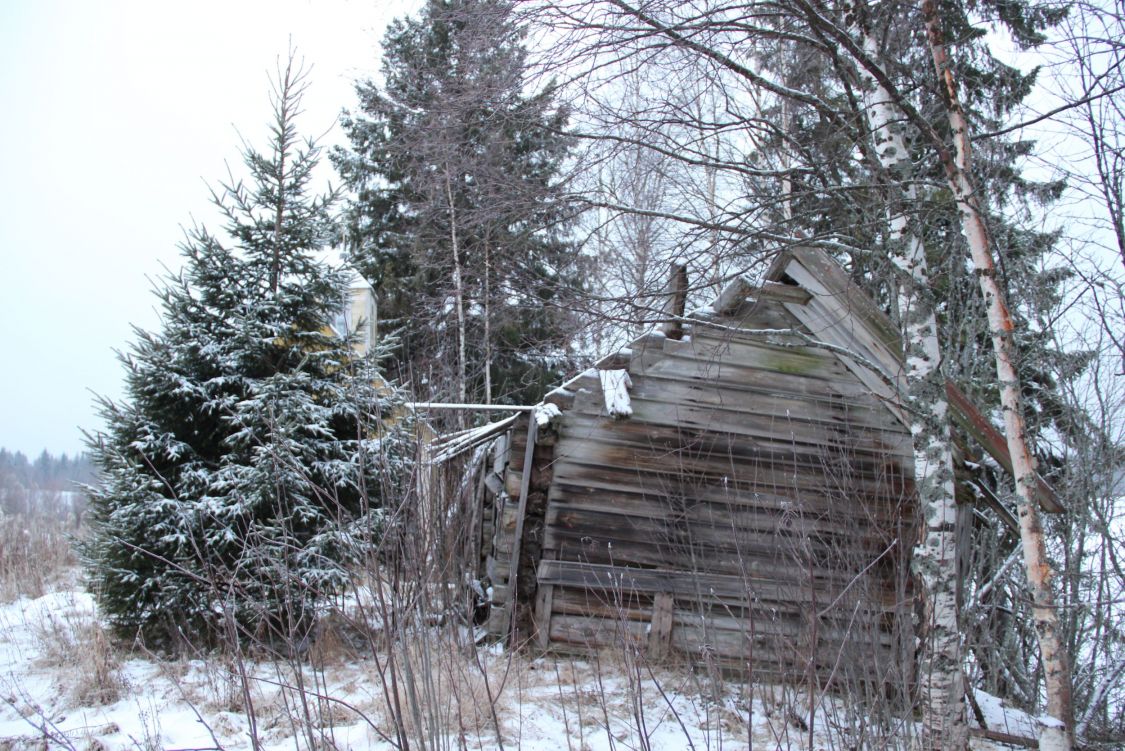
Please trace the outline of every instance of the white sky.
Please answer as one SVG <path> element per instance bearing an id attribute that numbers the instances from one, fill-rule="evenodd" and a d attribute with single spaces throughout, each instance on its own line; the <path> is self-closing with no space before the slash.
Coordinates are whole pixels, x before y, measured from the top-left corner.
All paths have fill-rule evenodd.
<path id="1" fill-rule="evenodd" d="M 268 76 L 291 42 L 313 68 L 302 131 L 311 135 L 333 128 L 340 109 L 354 106 L 353 80 L 378 74 L 378 44 L 390 19 L 414 11 L 418 0 L 240 0 L 183 2 L 50 0 L 0 0 L 0 212 L 0 446 L 34 455 L 43 449 L 71 453 L 83 449 L 80 428 L 97 429 L 92 392 L 115 398 L 121 395 L 123 371 L 112 351 L 132 342 L 131 323 L 151 330 L 159 324 L 149 280 L 180 264 L 176 246 L 193 218 L 210 220 L 206 183 L 217 184 L 229 165 L 239 169 L 239 135 L 261 145 L 269 115 Z M 326 141 L 341 142 L 343 136 L 336 127 Z"/>

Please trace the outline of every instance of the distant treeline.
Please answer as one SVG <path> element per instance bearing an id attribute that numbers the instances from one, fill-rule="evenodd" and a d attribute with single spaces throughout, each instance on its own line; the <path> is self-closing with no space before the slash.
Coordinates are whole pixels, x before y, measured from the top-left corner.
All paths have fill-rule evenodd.
<path id="1" fill-rule="evenodd" d="M 28 513 L 36 511 L 63 512 L 77 511 L 85 503 L 76 485 L 93 481 L 95 470 L 87 454 L 81 453 L 70 457 L 64 453 L 56 456 L 45 450 L 32 461 L 24 453 L 0 448 L 0 514 Z"/>

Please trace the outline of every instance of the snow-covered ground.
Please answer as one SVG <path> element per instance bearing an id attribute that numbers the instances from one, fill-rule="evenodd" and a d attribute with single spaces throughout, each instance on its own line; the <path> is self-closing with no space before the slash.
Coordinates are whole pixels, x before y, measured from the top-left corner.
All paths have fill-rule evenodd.
<path id="1" fill-rule="evenodd" d="M 75 588 L 0 605 L 0 750 L 31 748 L 119 749 L 250 749 L 255 734 L 262 749 L 390 749 L 395 735 L 375 660 L 356 656 L 326 660 L 320 669 L 305 668 L 300 676 L 286 663 L 246 663 L 247 681 L 242 682 L 238 662 L 216 655 L 172 661 L 113 648 L 97 621 L 91 596 Z M 435 654 L 448 678 L 427 683 L 429 706 L 412 711 L 404 698 L 404 713 L 417 718 L 406 723 L 413 748 L 621 751 L 628 749 L 809 749 L 808 699 L 793 690 L 759 685 L 748 698 L 743 687 L 728 681 L 720 692 L 714 683 L 688 671 L 652 670 L 612 656 L 589 660 L 511 655 L 496 646 L 478 652 L 479 658 Z M 884 747 L 893 729 L 880 730 L 840 699 L 822 699 L 812 721 L 812 748 L 829 749 Z M 1024 736 L 1034 734 L 1028 717 L 1005 709 L 993 697 L 977 695 L 992 728 Z M 498 696 L 493 715 L 487 696 Z"/>

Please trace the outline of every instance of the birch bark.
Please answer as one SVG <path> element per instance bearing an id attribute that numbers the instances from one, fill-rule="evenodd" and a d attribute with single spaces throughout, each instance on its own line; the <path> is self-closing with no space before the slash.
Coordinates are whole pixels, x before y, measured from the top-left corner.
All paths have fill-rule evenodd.
<path id="1" fill-rule="evenodd" d="M 466 369 L 467 365 L 466 346 L 466 325 L 464 307 L 464 289 L 458 240 L 456 208 L 451 186 L 451 178 L 447 172 L 446 177 L 446 191 L 450 224 L 450 236 L 453 261 L 453 276 L 455 300 L 455 311 L 457 319 L 458 355 L 457 385 L 458 389 L 458 401 L 464 404 L 467 400 L 466 387 Z"/>
<path id="2" fill-rule="evenodd" d="M 918 198 L 911 182 L 912 168 L 901 128 L 906 119 L 888 90 L 863 66 L 857 66 L 863 82 L 863 109 L 875 143 L 875 153 L 886 174 L 890 199 L 886 204 L 894 264 L 899 270 L 897 303 L 904 330 L 906 387 L 911 404 L 915 480 L 923 521 L 922 536 L 912 553 L 914 572 L 922 582 L 924 594 L 924 618 L 919 666 L 919 696 L 923 713 L 921 747 L 956 750 L 967 748 L 968 740 L 961 655 L 960 622 L 956 591 L 958 579 L 955 526 L 956 511 L 952 452 L 938 326 L 930 293 L 930 279 L 924 243 L 912 224 L 908 209 Z M 878 62 L 882 53 L 865 20 L 865 9 L 861 0 L 848 8 L 848 25 L 870 60 Z"/>
<path id="3" fill-rule="evenodd" d="M 935 67 L 941 82 L 943 97 L 954 146 L 954 154 L 942 150 L 943 167 L 961 217 L 963 234 L 966 238 L 987 310 L 1009 450 L 1012 458 L 1022 550 L 1032 602 L 1032 609 L 1044 670 L 1047 698 L 1047 716 L 1041 719 L 1039 745 L 1041 751 L 1065 751 L 1072 747 L 1072 707 L 1068 657 L 1065 649 L 1051 585 L 1053 572 L 1047 559 L 1039 511 L 1033 491 L 1037 483 L 1035 461 L 1029 449 L 1022 409 L 1018 375 L 1014 363 L 1013 323 L 1002 290 L 997 282 L 991 244 L 979 199 L 971 177 L 971 148 L 968 124 L 959 100 L 956 82 L 940 26 L 940 20 L 934 0 L 922 0 L 922 14 Z"/>

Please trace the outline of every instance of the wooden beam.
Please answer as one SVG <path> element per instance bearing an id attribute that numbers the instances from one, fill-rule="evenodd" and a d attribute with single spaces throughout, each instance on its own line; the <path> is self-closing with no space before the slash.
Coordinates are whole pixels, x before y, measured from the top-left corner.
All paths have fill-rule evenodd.
<path id="1" fill-rule="evenodd" d="M 510 557 L 510 574 L 508 580 L 510 619 L 508 626 L 508 643 L 514 646 L 516 633 L 518 604 L 518 575 L 520 567 L 519 559 L 531 477 L 532 473 L 538 421 L 529 415 L 527 437 L 518 502 L 516 524 Z"/>
<path id="2" fill-rule="evenodd" d="M 969 732 L 973 736 L 1013 746 L 1031 749 L 1039 749 L 1039 743 L 1037 739 L 996 731 L 985 729 L 971 728 Z"/>
<path id="3" fill-rule="evenodd" d="M 812 293 L 801 286 L 770 281 L 766 281 L 761 287 L 754 290 L 754 294 L 760 299 L 772 300 L 799 305 L 806 305 L 812 298 Z"/>
<path id="4" fill-rule="evenodd" d="M 947 378 L 946 383 L 947 397 L 952 408 L 955 421 L 975 439 L 1009 474 L 1013 474 L 1013 465 L 1007 446 L 1007 439 L 975 406 L 964 392 Z M 1064 513 L 1066 510 L 1048 483 L 1037 474 L 1037 485 L 1033 492 L 1042 509 L 1049 513 Z"/>

